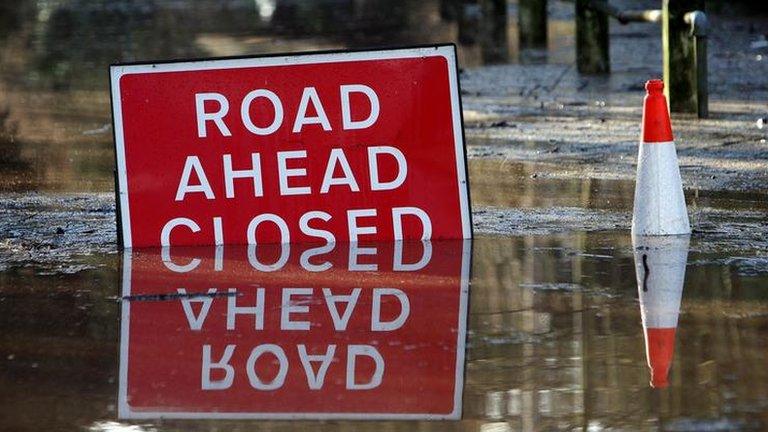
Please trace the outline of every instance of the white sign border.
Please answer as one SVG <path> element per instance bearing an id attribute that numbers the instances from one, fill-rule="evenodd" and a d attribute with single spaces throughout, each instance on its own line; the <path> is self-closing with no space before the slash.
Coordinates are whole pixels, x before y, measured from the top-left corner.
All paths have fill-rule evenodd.
<path id="1" fill-rule="evenodd" d="M 463 129 L 463 121 L 456 54 L 456 46 L 452 44 L 362 51 L 348 51 L 287 54 L 270 56 L 211 59 L 134 64 L 116 64 L 110 66 L 110 83 L 116 160 L 118 181 L 116 193 L 120 208 L 120 222 L 117 228 L 122 234 L 123 248 L 127 249 L 132 247 L 126 159 L 122 111 L 120 81 L 123 76 L 133 74 L 230 69 L 256 67 L 283 66 L 310 64 L 335 63 L 351 61 L 382 60 L 430 57 L 443 57 L 447 62 L 450 92 L 459 199 L 461 210 L 462 235 L 464 239 L 472 239 L 472 219 L 469 194 L 469 187 Z"/>

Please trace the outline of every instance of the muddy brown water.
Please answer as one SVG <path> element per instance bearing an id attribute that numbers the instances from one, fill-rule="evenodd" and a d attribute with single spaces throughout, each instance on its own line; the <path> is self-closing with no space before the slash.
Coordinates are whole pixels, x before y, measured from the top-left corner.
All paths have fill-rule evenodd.
<path id="1" fill-rule="evenodd" d="M 765 193 L 687 188 L 686 193 L 695 233 L 675 249 L 633 247 L 628 231 L 634 184 L 624 177 L 573 175 L 579 164 L 475 155 L 469 162 L 476 239 L 470 244 L 432 245 L 428 267 L 405 273 L 394 271 L 393 245 L 377 245 L 380 256 L 361 257 L 362 271 L 350 270 L 349 249 L 343 245 L 308 262 L 334 264 L 331 269 L 314 272 L 301 265 L 301 248 L 295 247 L 282 267 L 279 251 L 262 250 L 254 256 L 273 265 L 255 269 L 248 250 L 225 250 L 217 265 L 216 250 L 172 252 L 172 262 L 183 266 L 201 258 L 198 268 L 174 275 L 158 252 L 118 253 L 115 244 L 112 147 L 106 69 L 109 62 L 449 41 L 459 41 L 460 65 L 482 71 L 484 64 L 503 62 L 573 63 L 573 27 L 569 3 L 552 2 L 548 49 L 524 55 L 517 50 L 516 4 L 511 2 L 508 32 L 485 32 L 479 27 L 459 28 L 451 1 L 359 2 L 242 1 L 216 2 L 94 2 L 66 0 L 46 2 L 13 1 L 0 4 L 0 273 L 0 431 L 427 430 L 510 431 L 521 430 L 764 430 L 768 425 L 768 257 Z M 202 346 L 209 343 L 218 357 L 227 338 L 240 338 L 232 362 L 238 366 L 233 388 L 214 402 L 193 401 L 200 391 Z M 285 349 L 290 368 L 285 382 L 292 394 L 254 389 L 243 368 L 248 350 L 267 341 Z M 358 398 L 344 387 L 343 365 L 351 344 L 376 346 L 385 363 L 381 385 Z M 383 337 L 370 331 L 374 287 L 400 288 L 410 299 L 411 313 L 403 326 Z M 233 331 L 224 331 L 228 295 L 206 297 L 210 287 L 239 287 L 238 301 L 253 301 L 259 287 L 265 288 L 265 331 L 250 330 L 250 316 L 237 317 Z M 346 295 L 355 287 L 367 287 L 345 333 L 329 337 L 330 316 L 320 290 L 328 287 Z M 295 350 L 299 343 L 320 354 L 334 340 L 340 355 L 328 368 L 328 383 L 313 397 Z M 313 288 L 313 296 L 295 305 L 311 312 L 296 312 L 295 322 L 311 316 L 308 337 L 296 339 L 295 330 L 280 330 L 280 294 L 285 287 Z M 240 413 L 279 412 L 303 416 L 300 420 L 212 419 L 238 405 Z M 191 302 L 191 317 L 200 319 L 205 299 L 213 301 L 202 335 L 196 337 L 183 303 Z M 650 338 L 643 320 L 677 328 L 672 339 Z M 506 142 L 521 152 L 555 152 L 556 143 Z M 355 420 L 320 419 L 319 411 L 350 414 L 375 413 Z M 125 418 L 125 405 L 145 409 L 145 419 Z M 359 383 L 371 378 L 372 364 L 361 360 Z M 158 419 L 173 413 L 197 414 L 197 420 Z M 410 411 L 412 419 L 363 421 L 370 417 L 391 417 Z M 267 381 L 275 372 L 274 364 L 256 364 Z M 669 284 L 647 286 L 658 274 L 668 275 Z M 413 264 L 426 249 L 421 245 L 405 259 Z M 485 143 L 470 136 L 469 145 L 486 152 Z M 658 253 L 677 264 L 657 266 Z M 383 321 L 395 319 L 388 305 Z M 458 419 L 425 420 L 450 414 Z"/>
<path id="2" fill-rule="evenodd" d="M 244 255 L 226 250 L 221 262 L 224 273 L 213 273 L 213 252 L 172 255 L 171 261 L 185 266 L 193 255 L 203 257 L 199 268 L 176 280 L 168 278 L 157 255 L 144 268 L 134 252 L 133 273 L 125 274 L 126 257 L 116 254 L 96 254 L 77 259 L 92 268 L 71 274 L 37 275 L 33 264 L 0 272 L 1 409 L 3 430 L 382 430 L 531 430 L 568 429 L 759 430 L 765 426 L 768 380 L 764 367 L 767 342 L 768 304 L 764 292 L 766 275 L 744 275 L 727 266 L 707 263 L 706 254 L 682 250 L 688 264 L 676 269 L 685 279 L 666 388 L 652 388 L 631 241 L 624 231 L 531 236 L 479 236 L 471 246 L 471 277 L 468 293 L 468 313 L 454 322 L 466 324 L 463 382 L 459 391 L 461 420 L 430 422 L 416 420 L 363 423 L 358 421 L 180 420 L 120 420 L 121 344 L 126 344 L 125 329 L 121 336 L 121 311 L 132 306 L 131 319 L 160 333 L 132 327 L 134 365 L 150 376 L 131 375 L 127 384 L 135 401 L 155 391 L 170 399 L 154 401 L 157 411 L 194 407 L 204 413 L 211 405 L 193 405 L 174 389 L 200 385 L 200 348 L 185 325 L 181 298 L 173 296 L 182 285 L 190 292 L 207 292 L 201 287 L 231 285 L 252 293 L 256 286 L 266 287 L 268 301 L 283 287 L 332 287 L 348 294 L 352 286 L 397 286 L 411 296 L 411 320 L 425 321 L 418 313 L 428 313 L 433 320 L 457 320 L 457 309 L 431 307 L 455 300 L 461 280 L 461 261 L 442 252 L 434 243 L 431 264 L 450 263 L 424 283 L 445 288 L 420 292 L 386 268 L 390 252 L 379 246 L 382 262 L 380 272 L 347 273 L 347 253 L 320 256 L 336 265 L 337 273 L 296 271 L 297 250 L 285 266 L 274 272 L 235 272 Z M 238 318 L 238 346 L 251 347 L 268 340 L 291 348 L 290 331 L 279 332 L 278 306 L 267 306 L 266 333 L 250 329 L 250 318 Z M 339 346 L 350 340 L 428 343 L 441 337 L 418 327 L 382 338 L 356 326 L 353 315 L 353 335 L 335 339 Z M 385 382 L 397 380 L 403 358 L 423 359 L 419 352 L 386 352 Z M 456 375 L 427 368 L 430 377 L 418 391 L 433 396 L 435 384 L 455 385 Z M 414 394 L 402 394 L 402 403 L 384 391 L 389 404 L 375 405 L 380 415 L 410 409 Z M 209 320 L 218 319 L 219 333 L 211 330 L 208 341 L 227 336 L 223 329 L 224 299 L 216 298 Z M 171 346 L 190 355 L 176 364 L 152 355 L 157 346 Z M 321 324 L 308 333 L 311 343 L 325 343 Z M 344 391 L 332 386 L 322 391 L 325 398 L 340 397 Z M 274 263 L 279 255 L 261 252 L 260 261 Z M 311 317 L 320 316 L 321 303 L 311 301 Z M 674 315 L 678 305 L 673 301 L 661 305 Z M 135 297 L 123 299 L 127 279 Z M 300 413 L 302 405 L 286 404 L 287 411 Z M 225 397 L 213 405 L 225 409 L 229 403 Z M 363 299 L 355 313 L 367 314 Z M 456 327 L 442 329 L 455 337 Z M 162 296 L 135 296 L 143 292 Z M 243 398 L 242 389 L 231 398 Z M 698 248 L 695 236 L 690 249 Z M 340 374 L 332 368 L 329 377 Z M 378 262 L 364 257 L 363 263 Z"/>

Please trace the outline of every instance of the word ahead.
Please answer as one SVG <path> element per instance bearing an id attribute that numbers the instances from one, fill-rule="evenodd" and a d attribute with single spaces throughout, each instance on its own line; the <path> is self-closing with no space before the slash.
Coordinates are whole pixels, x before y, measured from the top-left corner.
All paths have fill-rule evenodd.
<path id="1" fill-rule="evenodd" d="M 471 238 L 471 227 L 454 46 L 440 46 L 423 48 L 147 64 L 116 65 L 110 68 L 117 161 L 121 230 L 125 247 L 188 245 Z"/>

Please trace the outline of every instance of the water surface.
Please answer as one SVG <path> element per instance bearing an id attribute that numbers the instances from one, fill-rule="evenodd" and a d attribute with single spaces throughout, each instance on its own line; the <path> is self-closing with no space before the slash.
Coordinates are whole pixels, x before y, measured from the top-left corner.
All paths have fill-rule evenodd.
<path id="1" fill-rule="evenodd" d="M 460 421 L 420 423 L 419 428 L 467 430 L 529 430 L 609 427 L 676 430 L 713 429 L 760 429 L 766 420 L 768 377 L 764 371 L 768 303 L 764 291 L 766 275 L 743 275 L 728 266 L 707 264 L 707 254 L 687 253 L 684 288 L 666 388 L 652 388 L 631 241 L 625 233 L 606 233 L 511 237 L 481 236 L 472 243 L 465 354 Z M 156 321 L 157 332 L 150 340 L 159 348 L 188 340 L 162 330 L 168 319 L 182 319 L 180 298 L 123 299 L 126 257 L 99 253 L 81 260 L 97 267 L 70 275 L 36 275 L 34 266 L 2 272 L 0 302 L 2 322 L 2 419 L 9 430 L 71 429 L 105 430 L 137 421 L 118 420 L 120 369 L 120 309 L 134 302 L 164 312 L 153 318 L 150 311 L 138 319 Z M 327 260 L 338 265 L 336 274 L 309 272 L 298 267 L 298 250 L 283 269 L 267 273 L 251 269 L 234 279 L 226 270 L 220 284 L 253 290 L 256 285 L 274 291 L 284 286 L 321 287 L 338 285 L 372 287 L 378 284 L 404 286 L 427 303 L 411 309 L 416 314 L 429 304 L 436 321 L 459 311 L 435 306 L 454 302 L 461 291 L 461 247 L 442 253 L 439 245 L 433 245 L 432 264 L 438 265 L 448 257 L 439 279 L 405 279 L 389 270 L 348 272 L 348 252 L 319 255 L 315 265 Z M 338 422 L 274 423 L 270 421 L 219 422 L 138 420 L 144 430 L 296 429 L 378 429 L 384 425 Z M 163 276 L 169 269 L 142 273 L 134 267 L 145 291 L 172 293 L 182 284 Z M 399 336 L 429 345 L 439 333 L 418 326 Z M 210 276 L 214 267 L 213 249 L 205 255 L 174 254 L 172 259 L 182 266 L 199 255 Z M 248 268 L 245 251 L 222 257 L 222 268 Z M 254 345 L 262 339 L 248 335 L 250 319 L 238 317 L 238 332 Z M 144 381 L 143 385 L 159 384 L 158 393 L 171 391 L 161 383 L 173 383 L 174 378 L 166 375 Z M 263 264 L 279 262 L 279 252 L 263 250 L 258 257 Z M 274 317 L 267 321 L 273 327 L 266 339 L 284 343 Z M 391 261 L 391 247 L 381 246 L 382 266 Z M 453 381 L 455 376 L 426 368 L 439 380 Z M 454 285 L 451 289 L 418 291 L 418 284 L 436 287 Z M 405 262 L 417 262 L 422 247 L 415 253 L 405 252 Z M 412 430 L 408 422 L 393 422 L 387 428 Z M 203 285 L 191 277 L 179 279 L 190 287 Z M 223 326 L 221 311 L 213 308 L 212 316 Z M 361 264 L 377 263 L 377 258 L 362 257 Z M 378 341 L 399 343 L 399 339 L 382 337 Z M 163 262 L 158 255 L 152 255 L 155 267 Z M 455 335 L 453 326 L 440 331 Z M 415 395 L 411 390 L 401 396 L 406 399 Z M 456 354 L 446 350 L 449 360 Z M 164 357 L 157 365 L 168 365 Z"/>

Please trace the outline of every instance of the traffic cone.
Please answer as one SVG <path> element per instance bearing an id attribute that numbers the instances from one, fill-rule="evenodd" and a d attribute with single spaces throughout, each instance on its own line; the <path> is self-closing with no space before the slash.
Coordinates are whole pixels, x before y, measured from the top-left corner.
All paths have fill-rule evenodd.
<path id="1" fill-rule="evenodd" d="M 673 358 L 676 332 L 684 282 L 690 235 L 685 235 L 660 237 L 656 236 L 633 236 L 634 255 L 642 321 L 644 331 L 647 361 L 651 374 L 650 385 L 655 388 L 663 388 L 668 386 L 668 374 Z"/>
<path id="2" fill-rule="evenodd" d="M 642 125 L 642 134 L 638 155 L 633 217 L 631 230 L 633 235 L 670 235 L 691 234 L 683 191 L 666 99 L 663 93 L 664 84 L 662 80 L 651 80 L 646 83 L 647 94 L 644 101 Z"/>

